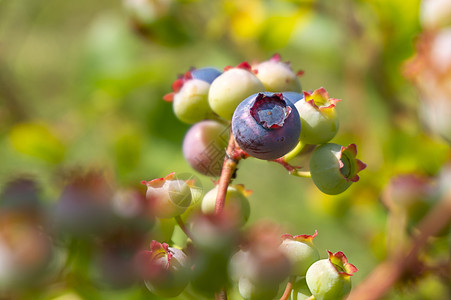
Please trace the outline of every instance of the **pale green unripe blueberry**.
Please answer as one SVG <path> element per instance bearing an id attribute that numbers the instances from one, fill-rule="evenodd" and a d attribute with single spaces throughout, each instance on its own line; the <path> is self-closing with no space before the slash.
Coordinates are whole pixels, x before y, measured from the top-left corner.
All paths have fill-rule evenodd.
<path id="1" fill-rule="evenodd" d="M 185 123 L 192 124 L 212 117 L 213 113 L 208 102 L 208 95 L 210 84 L 202 80 L 196 79 L 191 79 L 186 81 L 178 92 L 173 95 L 173 109 L 175 114 L 178 119 Z"/>
<path id="2" fill-rule="evenodd" d="M 245 277 L 241 277 L 238 282 L 239 292 L 242 297 L 247 300 L 272 300 L 277 295 L 279 288 L 279 284 L 270 284 L 260 285 L 256 284 L 249 279 Z"/>
<path id="3" fill-rule="evenodd" d="M 243 63 L 235 68 L 226 69 L 223 73 L 214 80 L 211 84 L 208 96 L 208 102 L 213 111 L 222 118 L 226 120 L 231 120 L 236 107 L 245 99 L 249 96 L 256 93 L 264 91 L 265 87 L 252 71 L 250 65 L 246 63 Z"/>
<path id="4" fill-rule="evenodd" d="M 302 235 L 294 236 L 287 234 L 282 236 L 283 241 L 280 246 L 281 251 L 285 253 L 290 260 L 292 265 L 291 271 L 291 275 L 301 276 L 305 276 L 307 270 L 310 266 L 312 264 L 320 258 L 318 251 L 313 244 L 313 239 L 317 234 L 316 230 L 313 235 Z"/>
<path id="5" fill-rule="evenodd" d="M 356 158 L 357 150 L 355 144 L 351 144 L 347 148 L 337 144 L 329 143 L 328 144 L 324 144 L 315 149 L 310 160 L 309 166 L 312 179 L 315 185 L 324 193 L 332 195 L 338 194 L 344 191 L 354 182 L 359 180 L 358 172 L 364 169 L 366 165 Z"/>
<path id="6" fill-rule="evenodd" d="M 225 203 L 225 209 L 235 212 L 241 216 L 241 220 L 240 225 L 244 225 L 247 221 L 250 215 L 250 206 L 249 201 L 246 196 L 249 192 L 241 185 L 236 185 L 234 186 L 229 186 L 227 189 Z M 206 193 L 202 201 L 201 209 L 204 214 L 209 214 L 214 213 L 215 209 L 216 199 L 218 190 L 218 186 L 213 188 L 213 189 Z"/>
<path id="7" fill-rule="evenodd" d="M 147 185 L 146 198 L 154 215 L 159 218 L 170 218 L 181 215 L 190 205 L 192 199 L 192 195 L 190 187 L 185 181 L 175 178 L 175 173 L 172 173 L 163 178 L 160 178 L 149 181 L 143 181 L 142 183 Z"/>
<path id="8" fill-rule="evenodd" d="M 294 300 L 309 300 L 309 299 L 312 295 L 307 285 L 305 277 L 297 277 L 295 282 L 294 282 L 292 291 L 291 295 L 291 299 Z"/>
<path id="9" fill-rule="evenodd" d="M 304 91 L 304 98 L 296 102 L 295 105 L 299 113 L 301 120 L 301 131 L 299 140 L 303 143 L 308 144 L 321 144 L 326 143 L 332 139 L 337 133 L 339 126 L 339 121 L 337 117 L 335 109 L 336 103 L 341 100 L 330 98 L 327 92 L 324 88 L 316 89 L 312 94 Z"/>
<path id="10" fill-rule="evenodd" d="M 189 184 L 190 186 L 192 199 L 190 205 L 180 216 L 183 222 L 185 222 L 192 216 L 200 211 L 201 202 L 203 197 L 202 190 L 202 188 L 198 186 Z"/>
<path id="11" fill-rule="evenodd" d="M 171 247 L 164 243 L 153 241 L 150 246 L 151 250 L 140 252 L 135 259 L 137 270 L 144 280 L 145 284 L 149 291 L 160 297 L 174 297 L 180 294 L 185 288 L 189 282 L 190 276 L 190 264 L 188 258 L 183 251 L 177 248 Z"/>
<path id="12" fill-rule="evenodd" d="M 341 252 L 334 253 L 328 252 L 330 258 L 319 260 L 311 265 L 306 274 L 306 281 L 309 289 L 315 298 L 317 300 L 339 300 L 344 298 L 351 290 L 351 275 L 357 271 L 356 267 L 348 262 L 346 256 Z"/>
<path id="13" fill-rule="evenodd" d="M 260 63 L 255 66 L 257 72 L 256 76 L 258 77 L 265 87 L 266 91 L 273 92 L 285 92 L 283 91 L 301 92 L 301 85 L 299 80 L 297 74 L 293 72 L 289 63 L 281 61 L 281 55 L 275 54 L 272 58 L 266 61 Z"/>
<path id="14" fill-rule="evenodd" d="M 247 270 L 248 272 L 248 268 L 245 267 L 250 258 L 250 254 L 248 251 L 240 250 L 237 252 L 230 258 L 228 268 L 229 277 L 234 281 L 238 282 L 241 277 L 248 277 Z"/>

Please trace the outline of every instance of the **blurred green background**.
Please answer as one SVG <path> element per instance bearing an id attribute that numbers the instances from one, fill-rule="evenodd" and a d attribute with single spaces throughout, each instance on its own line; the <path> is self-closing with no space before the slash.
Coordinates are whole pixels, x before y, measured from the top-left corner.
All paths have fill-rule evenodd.
<path id="1" fill-rule="evenodd" d="M 177 76 L 192 67 L 214 66 L 220 69 L 246 61 L 263 61 L 278 53 L 296 70 L 306 71 L 300 81 L 305 91 L 325 87 L 331 97 L 344 100 L 337 105 L 341 127 L 334 142 L 345 145 L 356 143 L 359 158 L 367 164 L 359 182 L 339 196 L 327 196 L 318 191 L 310 180 L 290 176 L 278 165 L 250 158 L 240 163 L 236 181 L 252 191 L 250 225 L 261 218 L 277 221 L 290 234 L 311 234 L 318 229 L 315 241 L 323 259 L 328 256 L 326 250 L 343 252 L 359 270 L 353 277 L 353 284 L 359 283 L 386 254 L 387 213 L 380 201 L 381 192 L 391 176 L 406 173 L 435 175 L 448 157 L 448 145 L 426 131 L 417 118 L 418 97 L 412 85 L 403 78 L 401 70 L 405 61 L 413 55 L 415 38 L 421 30 L 418 19 L 420 0 L 342 0 L 338 1 L 312 0 L 257 1 L 163 0 L 148 1 L 154 9 L 146 16 L 143 8 L 138 9 L 149 23 L 147 29 L 139 26 L 130 6 L 133 1 L 0 0 L 0 191 L 10 180 L 24 176 L 33 178 L 38 184 L 42 200 L 48 206 L 57 201 L 65 183 L 61 175 L 75 169 L 104 171 L 108 173 L 115 189 L 139 186 L 141 181 L 164 176 L 171 172 L 193 172 L 182 156 L 181 148 L 183 137 L 189 126 L 178 121 L 173 114 L 171 104 L 162 100 Z M 70 283 L 36 284 L 16 295 L 25 299 L 153 299 L 141 285 L 119 289 L 97 287 L 88 275 L 80 275 Z M 433 275 L 406 288 L 394 289 L 386 299 L 446 299 L 446 285 Z M 214 185 L 209 178 L 198 175 L 205 192 Z"/>

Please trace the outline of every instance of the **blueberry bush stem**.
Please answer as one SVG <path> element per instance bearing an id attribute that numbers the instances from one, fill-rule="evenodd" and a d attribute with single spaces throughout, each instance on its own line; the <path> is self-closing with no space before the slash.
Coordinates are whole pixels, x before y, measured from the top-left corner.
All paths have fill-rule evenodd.
<path id="1" fill-rule="evenodd" d="M 192 236 L 189 230 L 186 226 L 184 222 L 180 216 L 180 215 L 173 217 L 180 228 L 185 234 L 188 238 L 192 239 Z"/>
<path id="2" fill-rule="evenodd" d="M 361 299 L 374 300 L 382 298 L 405 273 L 410 271 L 415 270 L 415 265 L 419 263 L 419 255 L 421 250 L 426 246 L 429 237 L 434 236 L 449 224 L 451 217 L 451 192 L 447 192 L 427 215 L 422 220 L 418 229 L 419 234 L 411 241 L 408 251 L 404 251 L 390 257 L 379 265 L 369 274 L 367 278 L 352 291 L 347 300 L 356 300 Z"/>
<path id="3" fill-rule="evenodd" d="M 238 163 L 241 159 L 246 157 L 246 154 L 239 148 L 234 139 L 233 134 L 230 134 L 229 142 L 226 151 L 226 157 L 225 155 L 223 166 L 218 184 L 218 190 L 216 199 L 215 210 L 215 214 L 219 215 L 223 212 L 224 208 L 227 189 L 232 180 L 232 179 L 237 168 Z"/>
<path id="4" fill-rule="evenodd" d="M 222 289 L 222 290 L 216 293 L 215 296 L 215 300 L 227 300 L 227 294 L 225 289 Z"/>
<path id="5" fill-rule="evenodd" d="M 282 156 L 281 158 L 279 158 L 272 161 L 278 163 L 281 165 L 292 175 L 299 177 L 307 178 L 311 178 L 311 175 L 309 171 L 302 171 L 298 170 L 295 166 L 290 165 L 289 162 L 288 164 Z"/>
<path id="6" fill-rule="evenodd" d="M 299 142 L 297 146 L 292 150 L 284 156 L 284 160 L 287 161 L 288 161 L 297 156 L 308 144 L 305 144 L 301 142 Z"/>
<path id="7" fill-rule="evenodd" d="M 223 213 L 224 209 L 226 196 L 228 187 L 232 180 L 236 170 L 238 164 L 241 159 L 246 157 L 246 154 L 239 148 L 234 139 L 233 134 L 230 134 L 229 141 L 226 151 L 226 157 L 225 155 L 223 166 L 218 184 L 218 189 L 215 206 L 215 215 L 219 215 Z M 227 300 L 227 291 L 223 288 L 215 294 L 215 300 Z"/>
<path id="8" fill-rule="evenodd" d="M 290 299 L 290 296 L 293 288 L 293 284 L 296 278 L 296 276 L 290 276 L 285 289 L 284 293 L 280 299 L 281 300 L 286 300 Z"/>

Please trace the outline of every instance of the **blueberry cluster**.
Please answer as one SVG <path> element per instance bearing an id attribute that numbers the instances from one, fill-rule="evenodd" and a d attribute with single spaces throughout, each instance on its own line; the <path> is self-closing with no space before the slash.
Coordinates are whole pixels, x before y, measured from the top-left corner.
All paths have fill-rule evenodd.
<path id="1" fill-rule="evenodd" d="M 165 177 L 141 182 L 147 186 L 146 199 L 153 215 L 159 220 L 173 218 L 188 238 L 183 251 L 176 247 L 153 241 L 149 250 L 142 251 L 136 258 L 139 271 L 151 293 L 164 297 L 173 297 L 187 290 L 195 294 L 218 299 L 218 292 L 233 290 L 247 300 L 280 298 L 328 300 L 343 299 L 350 291 L 352 274 L 357 271 L 342 252 L 328 252 L 328 259 L 322 259 L 312 241 L 318 235 L 282 235 L 276 224 L 258 223 L 242 230 L 250 215 L 249 191 L 242 185 L 230 185 L 239 160 L 249 157 L 281 163 L 292 174 L 302 176 L 308 173 L 317 187 L 326 194 L 339 194 L 360 178 L 356 174 L 366 166 L 355 157 L 357 152 L 354 143 L 346 147 L 328 142 L 337 134 L 338 122 L 335 106 L 341 100 L 330 98 L 324 87 L 311 92 L 302 92 L 299 78 L 300 72 L 296 73 L 277 54 L 268 60 L 254 65 L 244 62 L 235 67 L 226 67 L 223 72 L 211 67 L 190 70 L 173 82 L 172 91 L 163 98 L 172 102 L 175 115 L 183 122 L 193 124 L 186 134 L 183 143 L 183 154 L 190 165 L 201 174 L 213 177 L 220 177 L 215 187 L 203 195 L 192 179 L 184 180 L 171 173 Z M 286 284 L 287 290 L 280 289 Z"/>
<path id="2" fill-rule="evenodd" d="M 325 194 L 338 194 L 344 191 L 360 177 L 356 174 L 366 166 L 361 161 L 355 158 L 357 152 L 354 143 L 346 147 L 328 142 L 337 134 L 339 122 L 335 108 L 340 99 L 331 98 L 323 87 L 311 92 L 302 91 L 299 77 L 304 72 L 294 72 L 288 62 L 282 62 L 280 55 L 276 54 L 268 60 L 252 64 L 244 62 L 234 67 L 225 67 L 222 72 L 216 68 L 208 67 L 190 70 L 181 76 L 173 83 L 172 91 L 163 98 L 172 102 L 175 115 L 183 122 L 193 125 L 186 135 L 183 144 L 183 153 L 189 164 L 199 173 L 213 177 L 220 177 L 228 143 L 231 138 L 241 153 L 241 157 L 254 157 L 259 159 L 279 162 L 287 168 L 291 174 L 311 177 L 315 185 Z M 227 153 L 229 157 L 233 154 Z"/>

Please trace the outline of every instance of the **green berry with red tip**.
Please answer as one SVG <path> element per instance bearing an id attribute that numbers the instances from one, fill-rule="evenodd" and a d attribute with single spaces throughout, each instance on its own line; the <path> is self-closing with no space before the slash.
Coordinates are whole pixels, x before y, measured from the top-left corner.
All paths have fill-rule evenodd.
<path id="1" fill-rule="evenodd" d="M 264 86 L 254 73 L 251 67 L 248 63 L 244 62 L 234 68 L 230 67 L 226 68 L 224 72 L 214 80 L 211 84 L 208 96 L 208 101 L 213 111 L 222 118 L 226 120 L 231 120 L 236 107 L 246 98 L 251 95 L 265 90 Z"/>
<path id="2" fill-rule="evenodd" d="M 231 211 L 236 214 L 240 215 L 240 225 L 244 225 L 247 221 L 250 215 L 250 205 L 247 196 L 251 192 L 244 189 L 244 186 L 240 185 L 236 185 L 234 186 L 228 186 L 226 194 L 225 203 L 225 209 Z M 218 186 L 213 188 L 213 189 L 206 193 L 202 201 L 201 209 L 204 214 L 209 214 L 214 213 L 215 209 L 216 199 L 218 191 Z"/>
<path id="3" fill-rule="evenodd" d="M 292 265 L 291 271 L 291 275 L 301 276 L 305 276 L 306 271 L 310 266 L 312 264 L 320 258 L 318 251 L 313 244 L 313 240 L 317 235 L 317 231 L 312 235 L 300 235 L 294 236 L 287 234 L 282 235 L 283 242 L 280 246 L 280 248 L 287 256 L 290 260 Z"/>
<path id="4" fill-rule="evenodd" d="M 138 274 L 142 277 L 148 290 L 158 296 L 163 297 L 174 297 L 180 294 L 186 287 L 189 282 L 190 274 L 190 266 L 188 258 L 183 251 L 177 248 L 170 247 L 165 243 L 160 243 L 156 241 L 152 241 L 150 245 L 150 250 L 141 251 L 135 258 L 135 262 Z"/>
<path id="5" fill-rule="evenodd" d="M 306 274 L 306 280 L 308 287 L 316 300 L 339 300 L 344 298 L 351 290 L 351 276 L 357 271 L 356 267 L 348 262 L 346 256 L 341 252 L 332 253 L 328 251 L 329 256 L 328 259 L 324 259 L 317 261 L 311 265 Z"/>
<path id="6" fill-rule="evenodd" d="M 359 179 L 358 172 L 364 169 L 367 165 L 356 158 L 357 151 L 355 143 L 345 147 L 332 143 L 327 144 L 324 144 L 315 149 L 310 159 L 309 167 L 310 169 L 311 177 L 315 185 L 325 194 L 335 195 L 344 192 L 353 182 L 357 182 Z"/>
<path id="7" fill-rule="evenodd" d="M 191 190 L 188 184 L 183 180 L 175 178 L 175 173 L 171 173 L 165 177 L 156 179 L 149 181 L 143 181 L 142 183 L 147 185 L 146 199 L 149 203 L 152 213 L 159 218 L 170 218 L 181 215 L 190 205 L 192 198 Z"/>
<path id="8" fill-rule="evenodd" d="M 213 118 L 214 115 L 208 103 L 208 96 L 210 85 L 207 81 L 200 79 L 193 78 L 193 76 L 190 71 L 188 71 L 174 82 L 172 86 L 173 92 L 164 96 L 164 99 L 169 102 L 172 101 L 174 113 L 179 120 L 188 124 L 192 124 L 208 118 Z"/>
<path id="9" fill-rule="evenodd" d="M 256 72 L 257 70 L 256 76 L 258 77 L 265 87 L 266 91 L 275 92 L 283 92 L 288 91 L 297 92 L 301 92 L 301 85 L 298 76 L 300 73 L 296 74 L 292 69 L 289 62 L 282 62 L 279 54 L 275 54 L 272 58 L 266 61 L 260 63 L 255 66 Z"/>
<path id="10" fill-rule="evenodd" d="M 327 92 L 324 88 L 316 89 L 313 93 L 304 92 L 304 98 L 296 102 L 295 105 L 300 115 L 302 128 L 299 139 L 302 142 L 308 144 L 321 144 L 326 143 L 332 139 L 337 133 L 339 126 L 339 122 L 336 114 L 335 107 L 337 102 L 342 100 L 330 98 Z"/>

